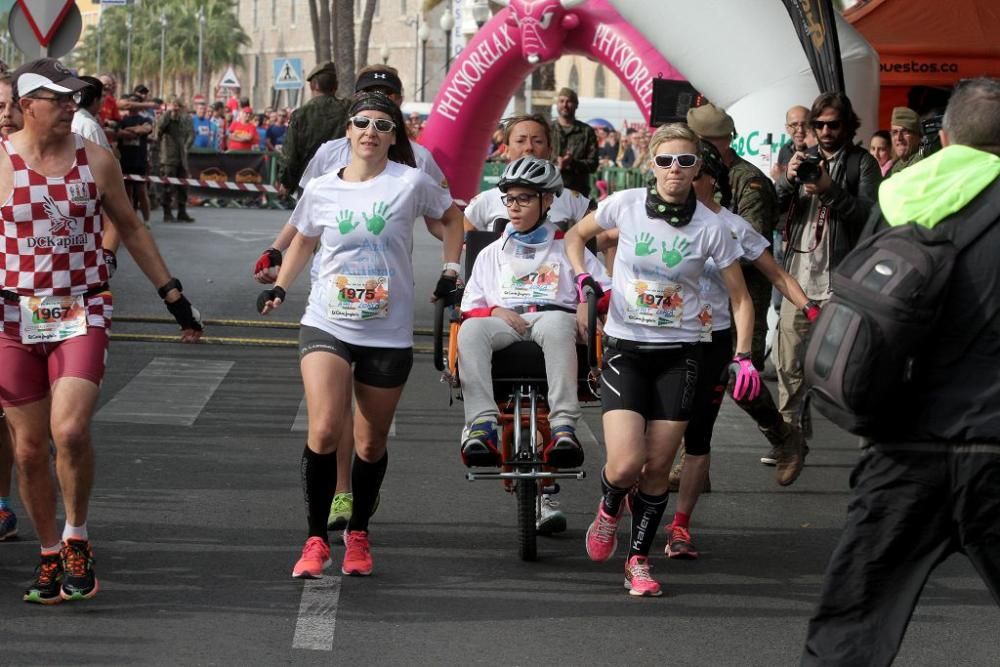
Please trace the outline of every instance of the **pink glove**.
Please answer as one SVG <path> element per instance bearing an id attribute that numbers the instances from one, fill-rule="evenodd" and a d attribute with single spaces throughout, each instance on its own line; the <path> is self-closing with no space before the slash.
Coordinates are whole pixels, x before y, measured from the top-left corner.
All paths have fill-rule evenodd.
<path id="1" fill-rule="evenodd" d="M 578 299 L 580 303 L 586 303 L 586 296 L 584 292 L 584 287 L 590 287 L 595 293 L 598 299 L 604 294 L 603 290 L 594 278 L 587 272 L 576 275 L 576 284 L 578 292 Z"/>
<path id="2" fill-rule="evenodd" d="M 738 353 L 733 359 L 728 367 L 729 376 L 735 379 L 733 393 L 733 398 L 738 401 L 753 400 L 759 395 L 761 385 L 759 375 L 750 358 L 748 353 Z"/>

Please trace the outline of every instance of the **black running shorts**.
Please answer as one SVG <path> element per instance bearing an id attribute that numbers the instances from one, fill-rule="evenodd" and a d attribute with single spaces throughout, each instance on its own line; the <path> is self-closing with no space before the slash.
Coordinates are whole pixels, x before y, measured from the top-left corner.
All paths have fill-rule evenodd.
<path id="1" fill-rule="evenodd" d="M 697 343 L 683 345 L 678 348 L 662 350 L 630 351 L 610 346 L 605 349 L 601 380 L 602 384 L 601 395 L 602 411 L 628 410 L 639 413 L 648 421 L 687 421 L 691 417 L 697 383 L 701 349 Z"/>
<path id="2" fill-rule="evenodd" d="M 299 346 L 300 359 L 313 352 L 327 352 L 341 357 L 354 367 L 354 379 L 360 383 L 381 388 L 394 388 L 405 384 L 413 364 L 413 348 L 390 348 L 361 346 L 341 341 L 331 334 L 320 329 L 304 325 L 300 327 Z"/>

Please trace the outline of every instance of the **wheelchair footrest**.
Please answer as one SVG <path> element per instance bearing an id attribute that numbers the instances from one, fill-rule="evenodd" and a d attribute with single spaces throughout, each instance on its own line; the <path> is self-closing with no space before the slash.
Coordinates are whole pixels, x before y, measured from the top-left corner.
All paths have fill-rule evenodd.
<path id="1" fill-rule="evenodd" d="M 586 475 L 585 471 L 534 471 L 530 472 L 469 472 L 465 474 L 468 481 L 487 480 L 518 479 L 540 479 L 544 480 L 557 479 L 572 479 L 581 480 L 585 479 Z"/>

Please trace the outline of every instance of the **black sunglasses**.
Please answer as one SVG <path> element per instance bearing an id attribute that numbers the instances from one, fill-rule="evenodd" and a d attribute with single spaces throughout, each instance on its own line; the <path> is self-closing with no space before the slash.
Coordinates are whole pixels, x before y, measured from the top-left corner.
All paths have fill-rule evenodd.
<path id="1" fill-rule="evenodd" d="M 836 131 L 841 129 L 842 125 L 842 121 L 838 120 L 828 121 L 814 120 L 809 123 L 814 130 L 820 131 L 827 127 L 832 130 Z"/>
<path id="2" fill-rule="evenodd" d="M 395 122 L 385 119 L 374 119 L 364 116 L 354 116 L 349 119 L 355 128 L 362 130 L 367 129 L 372 122 L 377 132 L 382 133 L 389 133 L 394 131 L 396 126 Z"/>
<path id="3" fill-rule="evenodd" d="M 690 168 L 695 166 L 698 161 L 698 156 L 690 153 L 678 154 L 663 153 L 655 155 L 653 159 L 654 164 L 659 168 L 668 169 L 673 165 L 675 158 L 680 167 L 685 168 Z"/>

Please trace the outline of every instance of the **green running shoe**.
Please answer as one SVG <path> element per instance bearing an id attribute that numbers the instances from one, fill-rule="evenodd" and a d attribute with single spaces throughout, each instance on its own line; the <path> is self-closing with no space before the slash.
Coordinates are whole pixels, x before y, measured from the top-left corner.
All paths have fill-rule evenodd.
<path id="1" fill-rule="evenodd" d="M 328 520 L 328 529 L 334 531 L 344 530 L 347 526 L 353 512 L 353 494 L 349 492 L 345 493 L 338 493 L 334 496 Z"/>

